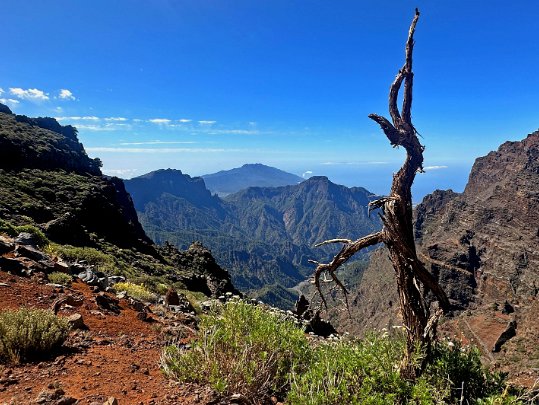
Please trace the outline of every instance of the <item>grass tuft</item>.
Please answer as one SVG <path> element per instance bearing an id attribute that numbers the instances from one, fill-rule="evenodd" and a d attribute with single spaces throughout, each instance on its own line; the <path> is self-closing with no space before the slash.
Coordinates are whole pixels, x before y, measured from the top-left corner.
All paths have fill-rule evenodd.
<path id="1" fill-rule="evenodd" d="M 53 272 L 47 275 L 48 280 L 52 283 L 59 284 L 67 287 L 71 285 L 72 281 L 72 276 L 69 275 L 65 273 L 59 272 Z"/>
<path id="2" fill-rule="evenodd" d="M 145 287 L 141 285 L 128 282 L 119 282 L 114 285 L 115 290 L 120 291 L 126 291 L 127 295 L 138 300 L 143 301 L 152 302 L 156 302 L 157 298 L 155 294 L 154 294 Z"/>

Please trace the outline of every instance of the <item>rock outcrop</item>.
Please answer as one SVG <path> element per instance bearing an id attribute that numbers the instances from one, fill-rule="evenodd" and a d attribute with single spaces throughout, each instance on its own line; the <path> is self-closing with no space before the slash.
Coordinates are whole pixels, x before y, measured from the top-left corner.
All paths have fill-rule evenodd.
<path id="1" fill-rule="evenodd" d="M 470 341 L 483 348 L 487 359 L 512 372 L 513 377 L 525 370 L 537 376 L 539 352 L 536 343 L 539 339 L 539 332 L 536 326 L 539 308 L 539 131 L 518 142 L 505 142 L 498 150 L 476 160 L 463 193 L 437 190 L 425 198 L 415 209 L 415 233 L 419 257 L 437 278 L 449 297 L 455 311 L 441 329 L 451 335 Z M 396 309 L 397 297 L 393 271 L 384 249 L 374 253 L 369 266 L 351 297 L 353 319 L 341 317 L 339 324 L 357 332 L 384 327 L 399 322 Z M 489 354 L 493 347 L 497 353 Z"/>
<path id="2" fill-rule="evenodd" d="M 0 270 L 29 275 L 35 272 L 68 271 L 62 267 L 56 256 L 68 256 L 73 263 L 80 254 L 92 262 L 83 264 L 76 274 L 92 272 L 93 284 L 102 289 L 106 288 L 106 276 L 117 272 L 130 277 L 160 277 L 161 282 L 172 283 L 183 279 L 206 278 L 207 272 L 211 273 L 210 291 L 234 291 L 228 274 L 224 269 L 214 270 L 215 261 L 208 260 L 201 262 L 196 255 L 186 254 L 180 267 L 175 265 L 173 257 L 181 254 L 175 249 L 158 251 L 141 226 L 132 200 L 121 179 L 102 175 L 99 160 L 88 157 L 74 127 L 60 125 L 54 118 L 33 118 L 12 114 L 8 107 L 0 106 L 0 233 L 19 238 L 15 240 L 0 239 Z M 55 242 L 53 254 L 47 255 L 35 247 L 42 247 L 50 242 Z M 213 266 L 210 270 L 203 267 L 207 264 Z M 85 264 L 90 264 L 96 268 L 86 268 Z M 12 251 L 12 255 L 3 255 Z"/>

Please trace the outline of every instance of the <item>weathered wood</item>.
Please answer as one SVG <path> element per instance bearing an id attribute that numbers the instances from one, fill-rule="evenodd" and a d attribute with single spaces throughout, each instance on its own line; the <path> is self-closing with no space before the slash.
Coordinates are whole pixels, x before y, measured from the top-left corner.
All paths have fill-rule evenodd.
<path id="1" fill-rule="evenodd" d="M 411 188 L 417 172 L 423 172 L 423 147 L 420 143 L 411 118 L 413 81 L 412 61 L 415 29 L 420 15 L 418 9 L 411 23 L 405 48 L 405 64 L 399 71 L 390 88 L 389 95 L 389 111 L 392 122 L 380 115 L 370 113 L 369 117 L 379 125 L 393 147 L 402 146 L 406 151 L 406 158 L 401 168 L 394 176 L 389 196 L 373 202 L 372 206 L 382 209 L 383 230 L 360 239 L 353 243 L 346 243 L 329 264 L 318 264 L 315 273 L 315 283 L 324 303 L 326 303 L 320 288 L 320 276 L 327 272 L 346 295 L 347 291 L 335 274 L 335 270 L 361 249 L 379 243 L 384 243 L 388 249 L 390 258 L 395 271 L 401 313 L 407 334 L 407 346 L 400 373 L 406 378 L 414 379 L 422 372 L 422 365 L 415 365 L 412 360 L 418 345 L 428 353 L 436 333 L 437 323 L 444 311 L 449 308 L 449 302 L 445 293 L 436 280 L 426 269 L 417 256 L 413 233 L 412 202 Z M 427 291 L 431 291 L 440 305 L 432 311 L 425 299 L 420 284 Z M 398 110 L 397 103 L 399 91 L 404 82 L 402 113 Z M 321 243 L 329 243 L 343 240 L 333 240 Z"/>

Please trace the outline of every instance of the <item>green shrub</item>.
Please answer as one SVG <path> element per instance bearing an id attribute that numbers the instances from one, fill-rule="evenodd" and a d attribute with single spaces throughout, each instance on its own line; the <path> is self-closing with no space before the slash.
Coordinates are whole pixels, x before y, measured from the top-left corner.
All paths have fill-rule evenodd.
<path id="1" fill-rule="evenodd" d="M 17 310 L 7 310 L 0 312 L 0 360 L 16 363 L 23 361 L 31 360 L 49 354 L 51 350 L 55 349 L 62 345 L 68 334 L 69 330 L 69 326 L 67 320 L 58 317 L 48 310 L 21 308 Z"/>
<path id="2" fill-rule="evenodd" d="M 68 245 L 62 245 L 51 243 L 45 248 L 45 252 L 51 255 L 56 255 L 69 262 L 74 262 L 84 260 L 91 265 L 95 265 L 99 271 L 102 271 L 108 273 L 112 273 L 115 267 L 115 262 L 113 257 L 94 248 L 88 247 L 79 247 Z"/>
<path id="3" fill-rule="evenodd" d="M 375 334 L 371 334 L 362 340 L 320 344 L 315 351 L 313 360 L 305 373 L 292 376 L 291 389 L 287 398 L 287 403 L 294 404 L 388 404 L 405 403 L 412 395 L 411 386 L 399 376 L 399 366 L 403 355 L 405 342 L 402 337 L 394 338 L 384 337 Z"/>
<path id="4" fill-rule="evenodd" d="M 156 296 L 145 287 L 141 285 L 136 284 L 129 282 L 119 282 L 114 284 L 114 288 L 118 291 L 124 291 L 131 297 L 137 299 L 141 301 L 156 302 Z"/>
<path id="5" fill-rule="evenodd" d="M 162 356 L 162 367 L 166 374 L 184 382 L 194 382 L 211 385 L 214 389 L 224 395 L 241 394 L 251 403 L 263 403 L 273 393 L 282 393 L 287 389 L 290 373 L 299 374 L 304 366 L 308 364 L 311 352 L 305 334 L 290 322 L 281 320 L 278 315 L 269 312 L 261 308 L 241 302 L 229 302 L 220 311 L 201 318 L 199 339 L 195 341 L 191 350 L 185 351 L 173 345 L 164 349 Z"/>
<path id="6" fill-rule="evenodd" d="M 48 274 L 47 279 L 52 283 L 59 284 L 65 286 L 70 286 L 72 281 L 72 276 L 69 275 L 65 273 L 59 272 L 55 272 Z"/>
<path id="7" fill-rule="evenodd" d="M 504 384 L 505 375 L 490 372 L 481 365 L 479 351 L 473 348 L 465 349 L 459 345 L 444 341 L 435 343 L 431 360 L 421 377 L 413 382 L 400 377 L 400 367 L 406 343 L 404 332 L 397 330 L 382 334 L 371 333 L 361 340 L 324 341 L 311 345 L 302 331 L 289 322 L 259 307 L 232 301 L 202 319 L 198 338 L 189 351 L 174 345 L 166 347 L 162 354 L 161 365 L 167 375 L 181 381 L 208 384 L 223 395 L 241 394 L 251 403 L 264 403 L 272 393 L 286 398 L 286 404 L 310 405 L 373 404 L 460 404 L 461 395 L 467 404 L 522 404 Z M 425 356 L 418 350 L 414 361 L 420 362 Z M 461 388 L 464 380 L 464 394 Z"/>
<path id="8" fill-rule="evenodd" d="M 17 232 L 15 228 L 12 224 L 7 221 L 0 219 L 0 234 L 5 234 L 9 236 L 13 237 L 17 236 Z"/>
<path id="9" fill-rule="evenodd" d="M 157 283 L 155 286 L 155 292 L 160 295 L 165 295 L 167 292 L 169 288 L 169 286 L 163 283 Z"/>
<path id="10" fill-rule="evenodd" d="M 41 247 L 47 246 L 50 242 L 43 232 L 38 228 L 32 225 L 22 225 L 20 226 L 16 226 L 15 229 L 17 232 L 17 234 L 24 232 L 32 234 L 35 238 L 38 246 Z"/>
<path id="11" fill-rule="evenodd" d="M 33 225 L 24 225 L 16 226 L 7 221 L 0 219 L 0 234 L 5 234 L 12 237 L 15 237 L 19 234 L 24 232 L 32 234 L 35 238 L 39 247 L 47 246 L 50 242 L 43 232 L 40 229 Z"/>
<path id="12" fill-rule="evenodd" d="M 454 342 L 441 341 L 434 346 L 433 359 L 423 374 L 423 378 L 427 380 L 433 385 L 446 390 L 448 394 L 446 400 L 450 403 L 456 402 L 461 396 L 464 388 L 464 398 L 471 402 L 480 398 L 484 398 L 502 392 L 505 386 L 504 382 L 506 375 L 502 373 L 494 373 L 483 367 L 480 360 L 481 354 L 478 348 L 472 346 L 463 348 L 459 342 Z"/>
<path id="13" fill-rule="evenodd" d="M 403 403 L 426 404 L 458 404 L 462 393 L 462 382 L 464 381 L 464 396 L 466 403 L 499 404 L 509 404 L 514 397 L 500 394 L 504 391 L 504 375 L 497 373 L 491 373 L 481 365 L 479 351 L 474 348 L 465 350 L 458 344 L 439 342 L 435 344 L 432 361 L 421 376 L 414 383 L 400 378 L 399 369 L 405 345 L 405 337 L 400 332 L 390 336 L 371 334 L 362 340 L 320 345 L 315 351 L 314 358 L 308 369 L 304 374 L 292 376 L 291 389 L 287 398 L 287 403 L 294 404 L 326 405 L 337 404 L 399 404 Z M 479 402 L 482 397 L 484 402 Z"/>

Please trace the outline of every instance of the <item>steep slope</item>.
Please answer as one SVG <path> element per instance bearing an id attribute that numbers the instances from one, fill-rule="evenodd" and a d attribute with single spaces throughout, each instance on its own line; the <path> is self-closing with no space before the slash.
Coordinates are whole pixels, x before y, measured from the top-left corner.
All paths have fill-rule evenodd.
<path id="1" fill-rule="evenodd" d="M 438 279 L 449 297 L 456 311 L 442 327 L 447 333 L 458 336 L 483 348 L 485 359 L 511 372 L 513 378 L 528 380 L 539 377 L 539 350 L 537 344 L 539 333 L 536 326 L 539 311 L 539 131 L 518 142 L 505 142 L 498 150 L 476 160 L 471 172 L 467 186 L 462 194 L 438 190 L 426 197 L 416 209 L 415 234 L 421 259 Z M 382 327 L 399 320 L 394 304 L 397 299 L 391 266 L 384 251 L 379 251 L 373 258 L 352 298 L 354 321 L 341 319 L 341 324 L 354 331 L 362 331 L 369 327 Z M 508 326 L 509 320 L 516 323 L 516 335 L 493 352 L 496 341 Z M 365 316 L 374 318 L 366 321 Z"/>
<path id="2" fill-rule="evenodd" d="M 285 172 L 281 170 L 258 163 L 259 164 L 246 164 L 241 167 L 202 176 L 206 184 L 208 190 L 221 196 L 225 196 L 250 187 L 276 187 L 297 184 L 304 180 L 302 178 L 293 174 Z"/>
<path id="3" fill-rule="evenodd" d="M 0 109 L 0 233 L 12 230 L 19 225 L 42 230 L 53 243 L 49 248 L 59 254 L 69 249 L 80 253 L 84 251 L 63 247 L 67 245 L 96 249 L 101 260 L 107 260 L 108 271 L 134 277 L 142 277 L 154 283 L 158 280 L 178 283 L 179 288 L 202 276 L 209 286 L 216 283 L 209 279 L 223 277 L 222 291 L 233 290 L 228 273 L 220 273 L 211 277 L 193 269 L 198 268 L 186 259 L 180 264 L 173 256 L 191 257 L 188 252 L 177 252 L 173 255 L 153 245 L 140 224 L 131 197 L 127 192 L 121 179 L 101 175 L 99 159 L 89 159 L 78 139 L 76 128 L 69 126 L 61 126 L 53 118 L 31 118 L 14 114 L 3 105 Z M 196 248 L 201 251 L 207 251 L 201 247 Z"/>
<path id="4" fill-rule="evenodd" d="M 190 178 L 179 171 L 167 171 L 159 176 L 152 174 L 126 181 L 127 190 L 132 193 L 140 220 L 149 236 L 159 244 L 168 241 L 182 248 L 196 239 L 210 247 L 218 262 L 230 270 L 235 285 L 244 290 L 258 290 L 274 284 L 289 288 L 300 282 L 312 272 L 312 265 L 308 263 L 308 259 L 325 259 L 335 252 L 335 247 L 327 247 L 313 250 L 313 245 L 317 242 L 340 235 L 355 238 L 379 228 L 379 220 L 376 215 L 368 216 L 367 205 L 371 196 L 367 190 L 360 188 L 349 188 L 333 184 L 326 177 L 314 177 L 298 185 L 279 187 L 252 187 L 229 196 L 222 200 L 202 190 L 203 180 Z M 142 184 L 156 194 L 162 193 L 151 200 L 145 200 L 138 187 Z M 274 295 L 264 292 L 265 296 L 283 297 L 290 296 L 277 287 Z M 286 306 L 291 305 L 291 299 L 285 301 L 271 303 Z"/>

